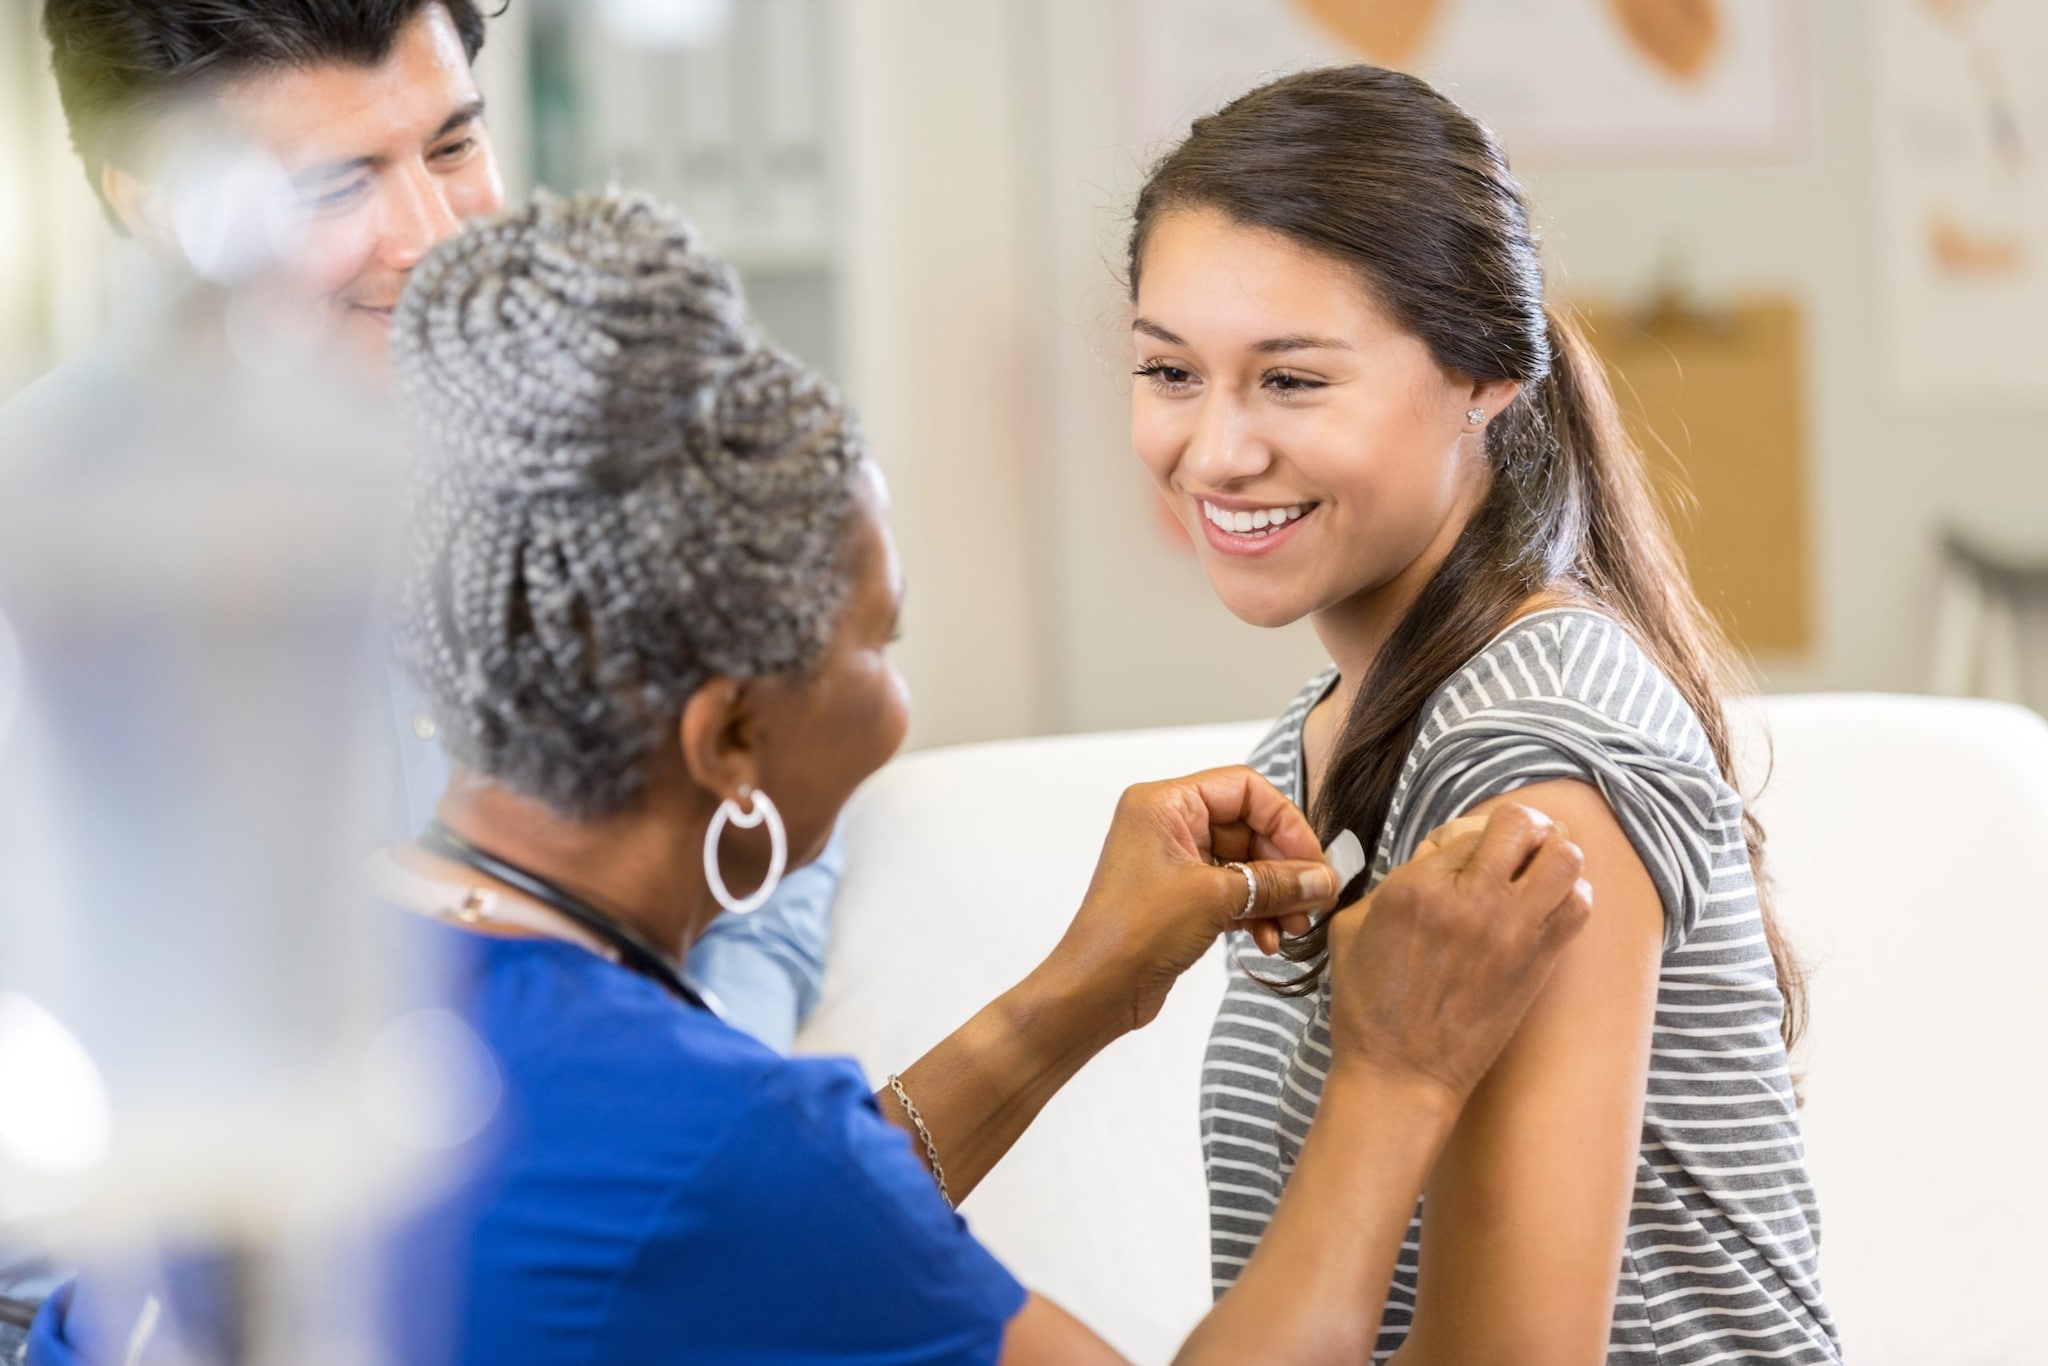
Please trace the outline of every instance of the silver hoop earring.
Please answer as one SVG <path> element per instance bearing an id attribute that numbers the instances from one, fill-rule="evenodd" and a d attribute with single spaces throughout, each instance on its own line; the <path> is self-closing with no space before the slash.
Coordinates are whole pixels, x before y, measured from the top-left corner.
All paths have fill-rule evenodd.
<path id="1" fill-rule="evenodd" d="M 718 902 L 729 914 L 744 915 L 757 911 L 774 894 L 785 871 L 787 852 L 786 831 L 778 810 L 766 793 L 742 787 L 739 795 L 749 800 L 749 809 L 744 810 L 732 799 L 724 799 L 716 813 L 705 838 L 704 865 L 707 884 Z M 728 824 L 744 829 L 756 828 L 766 822 L 771 842 L 770 865 L 761 886 L 747 898 L 736 898 L 725 885 L 719 865 L 718 853 L 723 832 Z"/>
<path id="2" fill-rule="evenodd" d="M 1469 424 L 1477 425 L 1483 423 L 1486 415 L 1484 409 L 1476 407 L 1469 410 L 1466 414 L 1466 418 Z"/>

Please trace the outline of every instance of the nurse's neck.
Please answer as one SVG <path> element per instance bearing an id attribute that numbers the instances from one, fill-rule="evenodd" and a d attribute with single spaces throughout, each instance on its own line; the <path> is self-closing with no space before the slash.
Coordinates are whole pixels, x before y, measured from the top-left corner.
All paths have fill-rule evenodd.
<path id="1" fill-rule="evenodd" d="M 541 803 L 457 769 L 435 813 L 442 824 L 469 843 L 550 882 L 645 936 L 680 962 L 717 910 L 704 884 L 701 849 L 710 814 L 667 809 L 682 800 L 674 786 L 660 783 L 624 811 L 588 819 L 567 819 Z"/>

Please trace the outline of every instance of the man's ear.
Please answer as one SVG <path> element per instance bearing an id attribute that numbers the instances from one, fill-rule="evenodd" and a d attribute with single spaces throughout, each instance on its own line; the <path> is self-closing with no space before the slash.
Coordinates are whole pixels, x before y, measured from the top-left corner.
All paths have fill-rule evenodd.
<path id="1" fill-rule="evenodd" d="M 758 727 L 747 687 L 742 680 L 721 676 L 709 679 L 688 698 L 678 723 L 678 735 L 684 768 L 698 785 L 720 799 L 735 797 L 741 789 L 759 786 L 759 758 L 755 745 Z"/>
<path id="2" fill-rule="evenodd" d="M 170 222 L 166 197 L 155 184 L 108 161 L 101 166 L 100 186 L 105 199 L 123 230 L 153 255 L 162 258 L 178 254 L 174 229 Z"/>

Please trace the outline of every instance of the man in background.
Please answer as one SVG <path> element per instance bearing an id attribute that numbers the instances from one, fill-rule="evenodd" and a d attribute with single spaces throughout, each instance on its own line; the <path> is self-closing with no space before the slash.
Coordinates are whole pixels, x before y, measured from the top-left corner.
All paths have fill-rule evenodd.
<path id="1" fill-rule="evenodd" d="M 266 304 L 354 356 L 374 375 L 386 365 L 390 315 L 415 265 L 466 221 L 504 209 L 505 190 L 472 66 L 486 36 L 477 0 L 46 0 L 43 19 L 66 120 L 87 177 L 117 228 L 173 273 L 185 269 L 188 254 L 172 189 L 161 180 L 163 120 L 183 108 L 200 108 L 210 124 L 264 152 L 282 174 L 293 201 L 279 297 Z M 722 919 L 696 947 L 689 969 L 736 1023 L 784 1051 L 818 992 L 838 864 L 837 846 L 819 864 L 791 875 L 776 898 L 752 917 Z M 400 681 L 391 719 L 404 778 L 408 833 L 429 818 L 447 774 L 431 723 Z M 90 361 L 73 374 L 57 371 L 11 405 L 23 414 L 92 403 Z"/>
<path id="2" fill-rule="evenodd" d="M 168 280 L 188 279 L 210 249 L 259 236 L 274 253 L 261 300 L 263 345 L 327 346 L 376 381 L 386 369 L 389 319 L 415 265 L 466 221 L 504 209 L 505 190 L 472 66 L 486 35 L 477 0 L 47 0 L 42 17 L 67 125 L 90 184 L 116 228 L 146 251 Z M 841 852 L 836 841 L 822 861 L 788 876 L 776 896 L 755 915 L 718 921 L 692 951 L 687 973 L 734 1023 L 784 1051 L 819 992 Z M 118 394 L 135 377 L 102 347 L 57 370 L 0 410 L 0 467 L 20 457 L 88 460 L 122 418 Z M 382 726 L 402 838 L 430 817 L 448 772 L 430 718 L 403 679 L 391 678 Z M 223 177 L 218 202 L 193 202 L 191 178 L 180 179 L 179 136 L 193 127 L 260 152 L 275 175 L 266 214 L 281 196 L 288 213 L 257 226 L 227 220 L 251 209 L 246 182 Z M 0 1252 L 0 1297 L 47 1290 L 47 1278 Z"/>

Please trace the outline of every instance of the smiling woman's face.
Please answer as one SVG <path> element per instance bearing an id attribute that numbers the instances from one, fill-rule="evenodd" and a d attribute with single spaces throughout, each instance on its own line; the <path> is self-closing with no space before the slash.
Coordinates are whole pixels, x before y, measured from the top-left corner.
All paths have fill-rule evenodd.
<path id="1" fill-rule="evenodd" d="M 1215 591 L 1234 614 L 1255 625 L 1280 626 L 1416 576 L 1425 581 L 1485 494 L 1487 478 L 1479 427 L 1466 416 L 1477 405 L 1490 416 L 1512 396 L 1441 369 L 1421 340 L 1397 327 L 1345 265 L 1268 230 L 1243 226 L 1210 209 L 1183 209 L 1161 216 L 1144 245 L 1133 329 L 1132 444 L 1196 543 Z"/>

